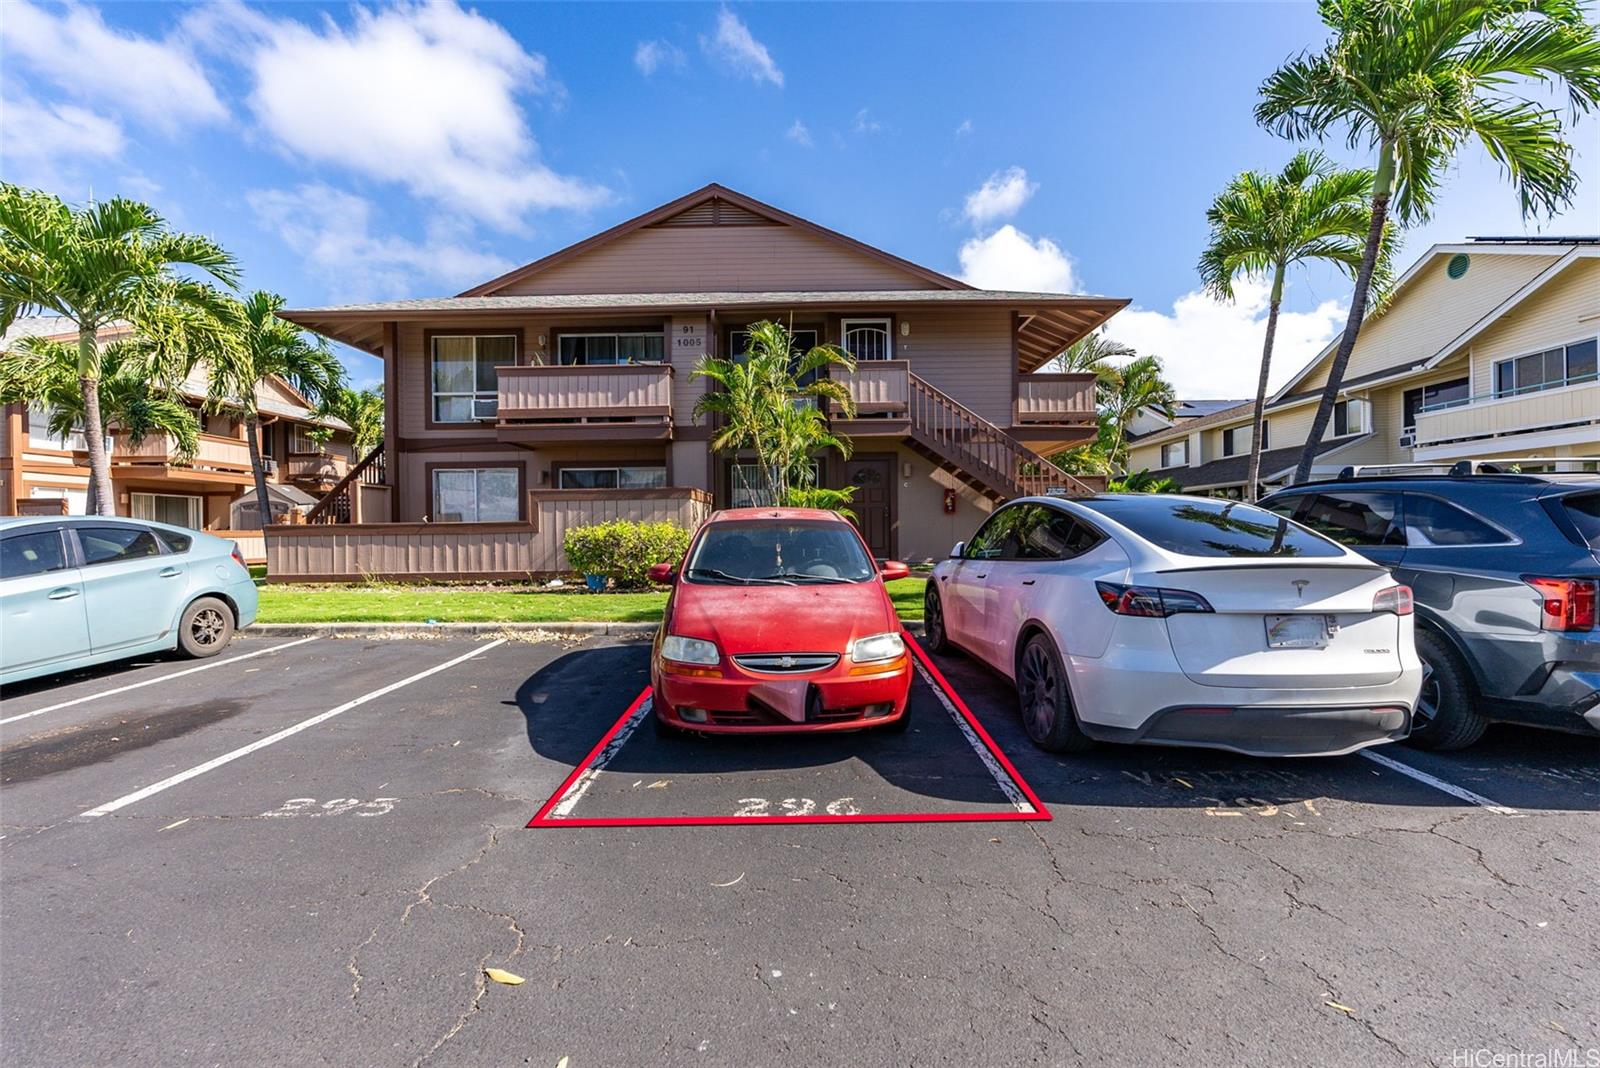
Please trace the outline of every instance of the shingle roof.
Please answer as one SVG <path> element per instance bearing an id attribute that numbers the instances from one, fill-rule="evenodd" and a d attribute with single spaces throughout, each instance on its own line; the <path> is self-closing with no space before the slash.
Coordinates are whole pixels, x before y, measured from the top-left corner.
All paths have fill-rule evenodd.
<path id="1" fill-rule="evenodd" d="M 1171 478 L 1183 488 L 1205 487 L 1243 483 L 1248 475 L 1249 453 L 1208 461 L 1195 467 L 1183 467 L 1153 470 L 1152 474 Z M 1275 474 L 1298 463 L 1303 446 L 1296 445 L 1263 451 L 1261 459 L 1261 479 L 1266 480 Z M 1324 441 L 1316 451 L 1319 456 L 1335 448 L 1347 445 L 1362 435 L 1348 435 L 1344 437 Z"/>
<path id="2" fill-rule="evenodd" d="M 629 310 L 648 308 L 762 307 L 813 304 L 1016 304 L 1069 305 L 1075 303 L 1107 302 L 1126 303 L 1120 298 L 1047 292 L 960 289 L 950 290 L 683 291 L 678 292 L 601 294 L 545 294 L 428 298 L 286 310 L 282 315 L 293 320 L 333 316 L 485 311 L 492 312 L 566 310 Z"/>

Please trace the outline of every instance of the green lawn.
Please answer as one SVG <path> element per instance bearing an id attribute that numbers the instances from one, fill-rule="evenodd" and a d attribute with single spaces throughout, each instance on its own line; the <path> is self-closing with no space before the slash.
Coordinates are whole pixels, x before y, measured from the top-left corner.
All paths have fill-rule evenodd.
<path id="1" fill-rule="evenodd" d="M 665 601 L 665 592 L 594 594 L 529 586 L 459 588 L 432 585 L 418 586 L 373 584 L 335 585 L 283 585 L 261 586 L 258 621 L 265 623 L 375 622 L 620 622 L 657 620 Z M 890 584 L 890 591 L 902 620 L 921 620 L 924 579 L 916 576 Z"/>

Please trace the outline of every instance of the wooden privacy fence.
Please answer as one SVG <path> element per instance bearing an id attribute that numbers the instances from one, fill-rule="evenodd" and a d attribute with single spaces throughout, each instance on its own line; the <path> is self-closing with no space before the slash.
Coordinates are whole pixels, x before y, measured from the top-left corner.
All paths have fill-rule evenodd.
<path id="1" fill-rule="evenodd" d="M 711 494 L 695 488 L 671 487 L 656 489 L 612 490 L 530 490 L 527 522 L 455 523 L 348 523 L 269 526 L 266 530 L 268 577 L 271 582 L 357 581 L 369 578 L 462 581 L 510 580 L 572 573 L 562 546 L 567 529 L 620 519 L 645 522 L 672 522 L 693 531 L 711 512 Z"/>

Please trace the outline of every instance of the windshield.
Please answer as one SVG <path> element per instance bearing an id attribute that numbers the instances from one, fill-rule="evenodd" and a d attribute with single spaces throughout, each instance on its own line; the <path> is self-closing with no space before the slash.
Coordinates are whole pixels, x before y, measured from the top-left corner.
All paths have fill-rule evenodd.
<path id="1" fill-rule="evenodd" d="M 821 521 L 754 521 L 708 523 L 684 574 L 688 582 L 715 584 L 786 584 L 860 582 L 875 576 L 876 570 L 853 529 L 844 523 Z"/>
<path id="2" fill-rule="evenodd" d="M 1182 555 L 1201 557 L 1322 558 L 1342 556 L 1342 550 L 1332 542 L 1284 518 L 1256 506 L 1232 501 L 1149 495 L 1144 496 L 1092 498 L 1078 502 L 1108 516 L 1160 548 Z"/>

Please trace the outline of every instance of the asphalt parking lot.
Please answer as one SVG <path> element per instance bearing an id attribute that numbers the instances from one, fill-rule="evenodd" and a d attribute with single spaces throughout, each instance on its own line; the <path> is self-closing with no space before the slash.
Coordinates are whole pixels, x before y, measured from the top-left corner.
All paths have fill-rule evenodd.
<path id="1" fill-rule="evenodd" d="M 1275 762 L 1191 750 L 1110 748 L 1059 758 L 1027 745 L 1004 687 L 961 657 L 936 659 L 982 729 L 973 732 L 925 678 L 917 683 L 909 732 L 781 739 L 665 738 L 624 725 L 592 765 L 588 758 L 646 685 L 646 647 L 640 643 L 249 638 L 214 661 L 153 660 L 7 688 L 0 706 L 0 1055 L 5 1064 L 621 1065 L 1217 1063 L 1452 1064 L 1461 1051 L 1587 1053 L 1600 1046 L 1600 748 L 1593 740 L 1500 727 L 1465 753 L 1435 755 L 1389 746 L 1379 756 Z M 486 980 L 486 966 L 525 977 L 517 987 Z M 983 732 L 1014 767 L 986 757 Z"/>

